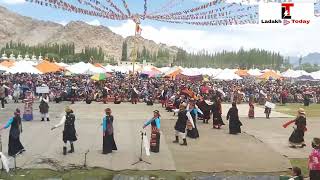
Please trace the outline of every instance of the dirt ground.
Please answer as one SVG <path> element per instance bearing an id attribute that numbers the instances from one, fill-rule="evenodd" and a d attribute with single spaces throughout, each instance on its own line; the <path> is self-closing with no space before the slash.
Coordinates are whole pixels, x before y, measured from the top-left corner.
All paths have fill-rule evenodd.
<path id="1" fill-rule="evenodd" d="M 238 107 L 243 125 L 243 133 L 238 135 L 229 135 L 227 125 L 220 130 L 212 129 L 212 125 L 204 124 L 198 120 L 198 127 L 201 138 L 194 140 L 188 138 L 188 146 L 184 147 L 172 143 L 174 136 L 174 126 L 176 118 L 172 113 L 168 113 L 158 105 L 149 107 L 144 104 L 135 105 L 124 103 L 119 105 L 94 103 L 89 105 L 81 102 L 71 106 L 76 116 L 76 127 L 78 135 L 78 140 L 75 144 L 75 153 L 66 156 L 62 155 L 62 127 L 53 131 L 49 129 L 59 122 L 63 114 L 64 107 L 69 102 L 60 104 L 50 103 L 50 122 L 40 122 L 40 116 L 38 110 L 38 103 L 34 104 L 34 121 L 28 122 L 23 122 L 23 132 L 21 136 L 21 140 L 26 149 L 25 153 L 17 158 L 17 166 L 21 168 L 42 168 L 59 169 L 67 167 L 84 166 L 85 152 L 89 151 L 87 158 L 87 165 L 91 167 L 100 167 L 112 170 L 175 170 L 179 172 L 193 172 L 197 171 L 206 172 L 238 171 L 245 172 L 275 172 L 286 171 L 291 165 L 286 156 L 293 158 L 306 158 L 310 151 L 309 146 L 305 149 L 288 149 L 287 140 L 292 130 L 281 128 L 282 123 L 293 118 L 285 114 L 273 112 L 271 121 L 264 119 L 263 109 L 256 107 L 256 116 L 261 117 L 250 121 L 246 117 L 249 105 L 243 104 Z M 161 111 L 161 138 L 160 153 L 151 153 L 150 157 L 143 156 L 151 165 L 144 164 L 130 165 L 138 159 L 140 151 L 140 131 L 145 121 L 151 117 L 155 108 Z M 114 127 L 116 141 L 119 151 L 108 155 L 102 155 L 102 137 L 101 126 L 103 111 L 106 107 L 110 107 L 115 118 Z M 16 107 L 23 108 L 22 104 L 17 105 L 10 103 L 5 110 L 0 110 L 0 124 L 5 123 L 12 114 Z M 316 120 L 311 120 L 308 124 L 309 130 L 306 135 L 306 141 L 309 142 L 313 136 L 317 136 L 315 129 L 319 129 L 320 125 Z M 7 143 L 9 130 L 1 131 L 3 152 L 7 153 Z M 229 105 L 223 105 L 225 115 Z M 147 132 L 150 138 L 150 128 L 147 128 Z"/>

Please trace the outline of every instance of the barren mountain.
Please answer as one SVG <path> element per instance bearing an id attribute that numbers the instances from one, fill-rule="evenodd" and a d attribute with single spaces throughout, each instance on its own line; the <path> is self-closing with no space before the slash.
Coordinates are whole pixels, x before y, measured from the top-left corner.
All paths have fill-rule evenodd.
<path id="1" fill-rule="evenodd" d="M 169 46 L 162 44 L 158 44 L 153 41 L 147 40 L 141 37 L 136 39 L 133 37 L 128 37 L 125 39 L 121 36 L 113 32 L 109 28 L 102 26 L 92 26 L 80 21 L 71 22 L 65 26 L 53 22 L 37 20 L 14 13 L 0 6 L 0 47 L 3 47 L 6 43 L 11 41 L 16 42 L 21 42 L 29 45 L 33 45 L 51 43 L 74 43 L 76 48 L 76 52 L 78 52 L 86 46 L 95 47 L 101 47 L 106 54 L 113 57 L 118 60 L 121 59 L 123 41 L 126 41 L 128 45 L 128 56 L 134 47 L 133 42 L 138 42 L 137 49 L 141 51 L 143 47 L 152 52 L 156 52 L 160 49 L 167 49 L 172 55 L 177 54 L 178 48 Z"/>

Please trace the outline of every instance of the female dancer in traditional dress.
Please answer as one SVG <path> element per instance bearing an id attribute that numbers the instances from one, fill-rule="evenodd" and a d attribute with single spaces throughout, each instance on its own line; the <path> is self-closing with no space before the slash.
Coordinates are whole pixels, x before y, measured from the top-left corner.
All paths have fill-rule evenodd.
<path id="1" fill-rule="evenodd" d="M 236 134 L 241 133 L 241 128 L 242 124 L 239 119 L 238 111 L 235 101 L 234 103 L 233 101 L 232 106 L 229 110 L 227 116 L 227 120 L 229 120 L 229 133 L 232 134 Z"/>
<path id="2" fill-rule="evenodd" d="M 20 109 L 16 109 L 16 110 L 14 113 L 14 117 L 10 118 L 8 122 L 3 126 L 2 126 L 0 130 L 4 129 L 8 129 L 6 128 L 10 127 L 9 137 L 8 150 L 8 155 L 10 156 L 14 156 L 24 151 L 25 151 L 23 146 L 20 141 L 20 135 L 22 132 L 22 124 L 20 114 Z"/>
<path id="3" fill-rule="evenodd" d="M 103 154 L 113 153 L 112 152 L 113 150 L 117 150 L 117 147 L 114 138 L 114 131 L 113 124 L 114 118 L 111 114 L 111 110 L 112 109 L 108 108 L 106 109 L 105 110 L 106 115 L 103 119 L 102 126 L 103 124 Z"/>
<path id="4" fill-rule="evenodd" d="M 309 157 L 309 174 L 310 180 L 320 180 L 320 138 L 314 138 L 312 144 L 312 148 L 313 148 L 311 153 Z"/>
<path id="5" fill-rule="evenodd" d="M 213 115 L 213 128 L 216 129 L 220 129 L 222 125 L 225 125 L 222 119 L 222 110 L 221 101 L 220 97 L 217 97 L 215 104 L 213 106 L 213 111 L 212 109 Z"/>
<path id="6" fill-rule="evenodd" d="M 204 114 L 200 117 L 203 119 L 203 123 L 208 124 L 208 122 L 210 118 L 210 114 L 212 109 L 213 103 L 211 101 L 207 100 L 204 100 L 203 98 L 199 100 L 201 101 L 197 104 L 200 109 L 203 113 Z"/>
<path id="7" fill-rule="evenodd" d="M 143 128 L 145 128 L 149 125 L 151 124 L 151 132 L 150 147 L 150 151 L 156 153 L 158 153 L 160 149 L 160 114 L 158 110 L 154 110 L 156 111 L 153 111 L 154 115 L 151 119 L 144 124 Z"/>
<path id="8" fill-rule="evenodd" d="M 49 98 L 47 94 L 42 94 L 42 96 L 40 98 L 40 103 L 39 108 L 42 120 L 41 118 L 41 121 L 45 121 L 45 117 L 47 121 L 50 121 L 48 113 L 49 109 L 49 104 L 48 106 L 49 100 Z"/>
<path id="9" fill-rule="evenodd" d="M 249 119 L 254 119 L 255 118 L 254 105 L 252 101 L 250 101 L 249 104 L 249 110 L 248 115 Z"/>
<path id="10" fill-rule="evenodd" d="M 294 148 L 299 145 L 302 149 L 306 145 L 304 141 L 304 134 L 306 130 L 306 115 L 304 109 L 300 108 L 298 111 L 298 114 L 296 118 L 293 122 L 295 123 L 294 130 L 291 135 L 289 139 L 289 142 L 292 148 Z"/>
<path id="11" fill-rule="evenodd" d="M 23 116 L 23 120 L 29 121 L 33 120 L 33 106 L 34 98 L 33 94 L 29 89 L 27 92 L 26 90 L 25 99 L 22 101 L 25 103 Z"/>
<path id="12" fill-rule="evenodd" d="M 62 117 L 61 122 L 50 129 L 53 130 L 63 125 L 64 125 L 63 136 L 63 140 L 64 144 L 63 149 L 63 155 L 66 155 L 67 153 L 67 143 L 69 140 L 71 148 L 68 152 L 69 153 L 73 153 L 74 151 L 74 146 L 73 142 L 77 141 L 76 132 L 74 122 L 75 124 L 75 115 L 73 114 L 73 110 L 68 107 L 68 105 L 65 109 L 66 115 Z"/>
<path id="13" fill-rule="evenodd" d="M 189 103 L 189 106 L 187 108 L 189 111 L 192 117 L 193 121 L 193 123 L 194 127 L 193 128 L 191 123 L 189 123 L 189 126 L 187 132 L 187 136 L 190 138 L 199 138 L 199 134 L 196 123 L 198 115 L 198 113 L 203 114 L 201 110 L 199 109 L 195 103 L 195 100 L 193 99 L 191 99 Z"/>

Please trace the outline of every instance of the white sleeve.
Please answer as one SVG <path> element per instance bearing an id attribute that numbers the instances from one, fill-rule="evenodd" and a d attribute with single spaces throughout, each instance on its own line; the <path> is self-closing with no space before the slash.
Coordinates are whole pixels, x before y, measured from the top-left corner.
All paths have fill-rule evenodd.
<path id="1" fill-rule="evenodd" d="M 174 113 L 178 113 L 179 111 L 179 109 L 174 109 L 172 110 Z"/>
<path id="2" fill-rule="evenodd" d="M 61 126 L 65 123 L 66 119 L 66 116 L 63 116 L 60 122 L 58 122 L 60 123 L 54 126 L 56 128 L 57 128 Z"/>
<path id="3" fill-rule="evenodd" d="M 195 127 L 192 116 L 191 116 L 190 112 L 187 112 L 186 115 L 188 118 L 188 119 L 192 125 L 193 128 L 195 128 Z"/>
<path id="4" fill-rule="evenodd" d="M 47 104 L 49 101 L 49 97 L 45 97 L 47 98 L 44 98 L 44 100 Z"/>
<path id="5" fill-rule="evenodd" d="M 203 112 L 199 109 L 197 105 L 195 105 L 195 107 L 199 113 L 203 115 Z"/>

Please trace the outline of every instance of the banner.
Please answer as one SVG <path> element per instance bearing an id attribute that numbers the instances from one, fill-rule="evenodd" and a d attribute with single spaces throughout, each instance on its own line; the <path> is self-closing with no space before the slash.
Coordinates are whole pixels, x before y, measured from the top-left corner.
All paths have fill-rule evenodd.
<path id="1" fill-rule="evenodd" d="M 40 94 L 44 94 L 42 93 L 48 94 L 49 92 L 49 87 L 47 86 L 38 86 L 40 87 L 36 87 L 36 93 Z"/>

